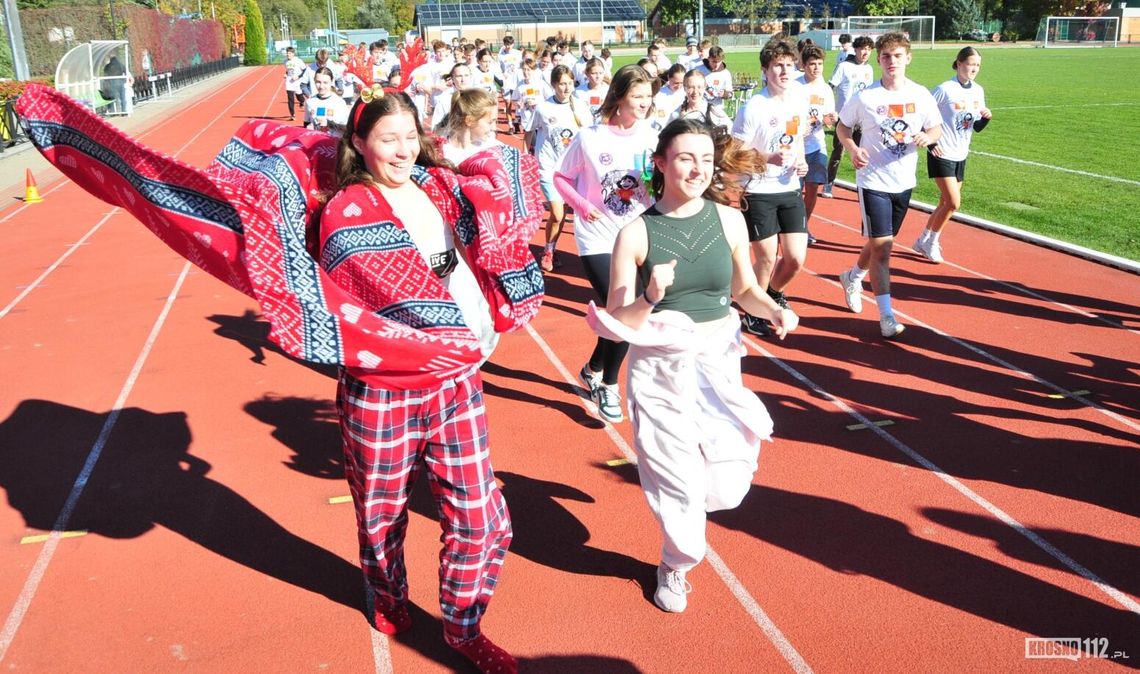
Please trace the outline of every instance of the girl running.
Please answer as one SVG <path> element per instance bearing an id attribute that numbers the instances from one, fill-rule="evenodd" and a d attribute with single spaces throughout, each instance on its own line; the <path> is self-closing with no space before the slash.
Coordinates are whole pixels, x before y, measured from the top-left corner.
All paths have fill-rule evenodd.
<path id="1" fill-rule="evenodd" d="M 516 90 L 516 109 L 518 113 L 520 128 L 525 132 L 524 139 L 528 152 L 534 155 L 535 147 L 535 135 L 533 131 L 533 120 L 539 103 L 550 97 L 553 93 L 548 80 L 544 77 L 533 59 L 525 59 L 521 67 L 520 83 Z"/>
<path id="2" fill-rule="evenodd" d="M 313 84 L 314 94 L 305 101 L 305 108 L 304 125 L 308 128 L 323 130 L 329 130 L 330 126 L 337 127 L 342 127 L 347 123 L 348 115 L 348 108 L 343 98 L 337 96 L 333 90 L 334 75 L 328 67 L 320 67 L 313 73 Z"/>
<path id="3" fill-rule="evenodd" d="M 771 438 L 772 421 L 758 397 L 741 383 L 741 357 L 745 354 L 738 319 L 729 304 L 735 300 L 745 311 L 769 318 L 781 339 L 799 325 L 796 313 L 778 306 L 758 283 L 752 269 L 748 231 L 741 213 L 728 205 L 713 180 L 726 151 L 751 156 L 752 172 L 764 169 L 759 155 L 698 120 L 674 120 L 662 132 L 653 159 L 653 187 L 659 198 L 652 207 L 621 230 L 614 249 L 606 312 L 591 311 L 590 323 L 599 334 L 630 342 L 628 387 L 640 482 L 664 539 L 653 602 L 665 612 L 684 612 L 690 587 L 685 575 L 705 556 L 706 513 L 736 507 L 750 490 L 762 440 Z M 738 167 L 739 159 L 722 162 Z"/>
<path id="4" fill-rule="evenodd" d="M 964 180 L 965 168 L 973 133 L 982 131 L 992 118 L 992 112 L 986 107 L 983 88 L 975 82 L 981 66 L 981 56 L 974 47 L 966 47 L 960 50 L 953 64 L 956 76 L 935 88 L 933 94 L 943 120 L 942 135 L 939 141 L 928 148 L 927 157 L 928 173 L 940 190 L 940 200 L 913 248 L 935 264 L 943 261 L 940 238 L 942 230 L 961 205 L 961 186 Z"/>
<path id="5" fill-rule="evenodd" d="M 575 237 L 586 277 L 602 302 L 608 297 L 611 255 L 618 231 L 647 208 L 653 200 L 649 190 L 649 159 L 657 142 L 657 134 L 645 121 L 652 110 L 653 78 L 639 65 L 627 65 L 618 70 L 599 112 L 601 120 L 597 125 L 582 130 L 571 144 L 554 179 L 556 189 L 576 214 Z M 599 337 L 589 360 L 578 373 L 604 420 L 614 423 L 624 420 L 617 381 L 628 345 Z"/>
<path id="6" fill-rule="evenodd" d="M 456 167 L 469 157 L 499 143 L 495 137 L 494 124 L 497 113 L 497 102 L 495 96 L 481 89 L 470 88 L 454 92 L 452 99 L 446 130 L 446 139 L 442 146 L 444 157 Z"/>
<path id="7" fill-rule="evenodd" d="M 606 96 L 609 86 L 605 83 L 606 71 L 604 63 L 599 58 L 591 58 L 586 62 L 584 70 L 585 81 L 575 90 L 574 95 L 582 102 L 588 106 L 592 118 L 596 121 L 599 109 Z"/>
<path id="8" fill-rule="evenodd" d="M 670 122 L 674 119 L 695 119 L 709 124 L 713 124 L 707 96 L 707 89 L 704 75 L 699 69 L 694 69 L 687 72 L 683 81 L 684 99 L 680 105 L 674 112 Z"/>
<path id="9" fill-rule="evenodd" d="M 554 175 L 564 155 L 581 128 L 592 125 L 592 116 L 584 105 L 574 95 L 574 81 L 571 68 L 561 65 L 554 67 L 551 75 L 554 86 L 554 94 L 549 99 L 538 104 L 532 119 L 532 126 L 526 130 L 535 134 L 535 154 L 539 163 L 542 190 L 549 203 L 550 215 L 546 225 L 545 245 L 540 261 L 540 267 L 548 272 L 561 265 L 555 256 L 555 248 L 567 215 L 564 201 L 554 186 Z"/>

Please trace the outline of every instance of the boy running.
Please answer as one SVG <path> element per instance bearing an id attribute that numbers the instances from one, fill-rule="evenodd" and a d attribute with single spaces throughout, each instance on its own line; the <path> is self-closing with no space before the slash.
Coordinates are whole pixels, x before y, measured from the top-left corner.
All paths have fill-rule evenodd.
<path id="1" fill-rule="evenodd" d="M 872 66 L 868 62 L 874 44 L 869 37 L 861 36 L 854 40 L 854 60 L 845 60 L 839 63 L 835 72 L 829 82 L 835 90 L 837 110 L 842 110 L 846 104 L 855 94 L 871 85 L 874 78 Z M 827 181 L 821 197 L 832 198 L 832 185 L 836 177 L 843 152 L 843 147 L 837 135 L 833 141 L 832 152 L 828 167 Z M 858 135 L 855 139 L 858 145 Z"/>
<path id="2" fill-rule="evenodd" d="M 857 176 L 857 186 L 864 233 L 868 238 L 859 255 L 856 265 L 839 276 L 848 308 L 855 313 L 862 312 L 862 281 L 869 271 L 880 315 L 880 331 L 885 338 L 892 338 L 902 333 L 905 327 L 897 321 L 891 308 L 890 285 L 890 253 L 908 208 L 912 191 L 916 184 L 917 148 L 929 146 L 940 139 L 942 120 L 933 96 L 922 86 L 905 78 L 906 68 L 911 59 L 910 41 L 903 33 L 893 32 L 880 36 L 875 45 L 883 77 L 878 82 L 855 94 L 841 110 L 836 136 L 851 155 Z M 857 127 L 863 130 L 860 142 L 855 143 L 852 130 Z"/>
<path id="3" fill-rule="evenodd" d="M 812 45 L 805 48 L 801 54 L 804 74 L 797 80 L 805 86 L 802 90 L 808 99 L 808 120 L 809 126 L 804 141 L 806 162 L 808 166 L 804 191 L 805 220 L 808 230 L 808 244 L 812 244 L 816 241 L 810 232 L 810 220 L 816 204 L 818 191 L 821 184 L 826 184 L 828 172 L 828 159 L 824 132 L 824 128 L 833 128 L 838 119 L 833 92 L 822 77 L 825 55 L 820 46 Z"/>

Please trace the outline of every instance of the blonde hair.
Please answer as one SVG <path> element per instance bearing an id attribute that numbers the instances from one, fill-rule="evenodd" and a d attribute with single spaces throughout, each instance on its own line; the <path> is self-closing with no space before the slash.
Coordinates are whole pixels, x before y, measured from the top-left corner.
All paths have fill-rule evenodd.
<path id="1" fill-rule="evenodd" d="M 469 123 L 482 118 L 489 112 L 497 109 L 497 99 L 484 89 L 471 88 L 455 92 L 452 96 L 451 108 L 448 114 L 446 130 L 449 137 L 453 137 L 469 126 Z"/>

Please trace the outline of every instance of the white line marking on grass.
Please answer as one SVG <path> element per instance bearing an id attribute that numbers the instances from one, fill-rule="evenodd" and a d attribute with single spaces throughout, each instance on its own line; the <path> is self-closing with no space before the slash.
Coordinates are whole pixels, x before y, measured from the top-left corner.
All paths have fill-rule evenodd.
<path id="1" fill-rule="evenodd" d="M 0 319 L 4 318 L 16 305 L 35 289 L 79 247 L 111 218 L 122 209 L 116 206 L 76 243 L 69 246 L 66 252 L 54 262 L 34 281 L 29 285 L 25 286 L 23 291 L 5 307 L 0 312 Z M 203 125 L 202 129 L 174 153 L 173 157 L 177 157 L 213 124 L 255 86 L 265 79 L 266 75 L 263 75 L 242 94 L 234 98 L 230 105 L 220 111 L 210 123 Z M 72 182 L 64 179 L 59 185 L 53 187 L 52 191 Z M 22 206 L 8 217 L 11 217 L 22 211 Z M 6 217 L 0 224 L 8 219 Z"/>
<path id="2" fill-rule="evenodd" d="M 62 532 L 66 531 L 69 521 L 124 406 L 156 341 L 191 267 L 191 263 L 186 262 L 153 326 L 94 443 L 63 507 L 57 517 L 50 533 L 0 633 L 0 662 L 2 662 L 23 620 L 58 546 Z"/>
<path id="3" fill-rule="evenodd" d="M 798 674 L 810 674 L 813 670 L 743 585 L 710 544 L 706 550 L 706 557 L 711 566 L 733 595 L 778 651 Z M 526 330 L 566 382 L 576 386 L 578 380 L 565 366 L 560 359 L 532 325 L 527 324 Z M 611 424 L 606 423 L 604 428 L 611 440 L 631 463 L 636 465 L 637 461 L 635 452 Z M 592 403 L 582 400 L 583 404 L 594 414 L 596 410 Z"/>
<path id="4" fill-rule="evenodd" d="M 1133 334 L 1140 335 L 1140 331 L 1108 320 L 1100 316 L 1065 303 L 1052 299 L 1045 295 L 1016 284 L 1000 280 L 983 273 L 952 262 L 943 261 L 940 265 L 952 267 L 971 275 L 1000 285 L 1022 294 L 1038 299 L 1054 306 L 1059 307 L 1082 316 L 1096 320 L 1117 329 L 1122 329 Z M 836 220 L 813 214 L 813 217 L 827 223 L 841 227 L 853 232 L 860 233 L 857 229 Z M 901 246 L 913 252 L 917 252 L 911 247 L 901 243 L 896 238 L 895 247 Z"/>
<path id="5" fill-rule="evenodd" d="M 954 477 L 948 474 L 935 464 L 882 428 L 874 425 L 871 420 L 825 390 L 810 379 L 768 351 L 749 336 L 744 341 L 753 349 L 768 359 L 817 395 L 834 404 L 837 408 L 864 424 L 886 442 L 935 475 L 968 499 L 1025 537 L 1042 550 L 1074 572 L 1087 580 L 1118 603 L 1136 615 L 1140 615 L 1140 603 L 1106 582 L 1086 568 Z"/>
<path id="6" fill-rule="evenodd" d="M 1049 169 L 1082 176 L 1089 177 L 1132 185 L 1140 186 L 1140 181 L 1094 173 L 1026 160 L 981 151 L 973 150 L 973 154 L 999 159 L 1016 163 Z"/>
<path id="7" fill-rule="evenodd" d="M 1127 103 L 1119 102 L 1117 103 L 1094 103 L 1072 104 L 1042 105 L 1015 106 L 995 107 L 990 109 L 995 111 L 1014 110 L 1039 109 L 1071 108 L 1084 107 L 1114 107 L 1123 106 L 1134 107 L 1136 103 Z"/>

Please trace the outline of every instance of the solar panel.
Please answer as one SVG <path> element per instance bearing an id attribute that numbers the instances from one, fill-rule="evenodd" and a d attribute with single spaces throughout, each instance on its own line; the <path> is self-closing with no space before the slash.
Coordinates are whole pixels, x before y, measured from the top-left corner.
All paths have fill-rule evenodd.
<path id="1" fill-rule="evenodd" d="M 421 3 L 416 5 L 416 14 L 420 23 L 430 25 L 442 22 L 449 25 L 457 25 L 462 22 L 471 23 L 518 23 L 577 22 L 579 15 L 579 0 L 536 0 L 528 3 L 487 2 Z M 598 22 L 604 17 L 606 22 L 641 21 L 646 17 L 644 10 L 636 0 L 581 0 L 581 21 Z"/>

